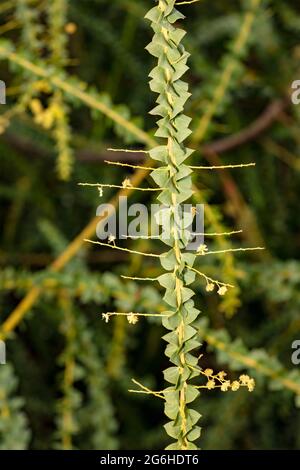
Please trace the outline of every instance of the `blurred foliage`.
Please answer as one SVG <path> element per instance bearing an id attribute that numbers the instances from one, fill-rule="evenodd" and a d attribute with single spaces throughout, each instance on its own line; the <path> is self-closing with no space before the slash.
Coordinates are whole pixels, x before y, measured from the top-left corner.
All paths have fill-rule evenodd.
<path id="1" fill-rule="evenodd" d="M 114 318 L 107 326 L 101 319 L 101 311 L 163 311 L 159 287 L 121 280 L 120 274 L 153 277 L 160 273 L 156 264 L 137 256 L 115 255 L 113 250 L 94 250 L 82 243 L 81 249 L 57 273 L 48 268 L 93 217 L 99 201 L 93 191 L 80 189 L 78 181 L 119 183 L 131 172 L 105 165 L 108 147 L 124 147 L 124 142 L 137 149 L 152 144 L 155 125 L 148 113 L 154 103 L 146 82 L 153 63 L 144 48 L 151 40 L 151 30 L 142 18 L 151 5 L 150 0 L 92 0 L 78 1 L 8 0 L 0 4 L 0 79 L 7 83 L 7 105 L 1 105 L 0 126 L 1 177 L 0 186 L 1 240 L 0 263 L 0 319 L 3 324 L 29 291 L 36 288 L 41 295 L 6 337 L 8 365 L 0 365 L 0 448 L 156 449 L 165 447 L 167 439 L 162 428 L 163 412 L 160 401 L 128 393 L 132 376 L 153 389 L 163 388 L 162 370 L 166 367 L 161 337 L 164 330 L 156 320 L 141 320 L 134 327 L 123 318 Z M 233 238 L 217 237 L 206 241 L 211 249 L 265 244 L 266 252 L 232 256 L 232 252 L 207 258 L 200 270 L 237 286 L 223 298 L 205 292 L 203 283 L 196 284 L 198 306 L 203 313 L 199 326 L 204 367 L 225 367 L 230 378 L 244 370 L 255 376 L 258 385 L 253 393 L 202 393 L 199 401 L 203 428 L 202 449 L 299 449 L 299 424 L 300 370 L 291 363 L 291 343 L 299 337 L 299 292 L 300 278 L 299 245 L 299 107 L 289 105 L 290 82 L 300 78 L 300 12 L 297 0 L 210 2 L 204 1 L 180 8 L 187 15 L 185 47 L 191 52 L 187 77 L 193 93 L 186 112 L 193 118 L 195 165 L 256 162 L 256 169 L 196 173 L 194 202 L 206 202 L 206 232 L 218 232 L 242 228 L 244 233 Z M 287 103 L 267 127 L 227 152 L 209 156 L 204 147 L 249 128 L 276 99 Z M 156 250 L 156 244 L 145 241 L 134 242 L 134 249 Z M 147 195 L 134 193 L 131 201 L 149 202 Z M 115 192 L 106 189 L 102 201 L 107 201 Z"/>

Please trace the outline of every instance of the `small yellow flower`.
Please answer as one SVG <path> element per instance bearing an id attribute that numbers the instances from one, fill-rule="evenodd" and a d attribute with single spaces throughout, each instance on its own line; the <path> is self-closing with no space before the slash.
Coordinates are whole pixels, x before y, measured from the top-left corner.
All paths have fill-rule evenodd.
<path id="1" fill-rule="evenodd" d="M 103 313 L 102 315 L 102 319 L 107 323 L 108 323 L 110 319 L 110 315 L 106 313 Z"/>
<path id="2" fill-rule="evenodd" d="M 204 375 L 208 377 L 211 376 L 212 376 L 213 372 L 213 370 L 208 368 L 204 370 L 203 373 Z"/>
<path id="3" fill-rule="evenodd" d="M 250 379 L 248 382 L 247 387 L 248 385 L 248 391 L 251 392 L 253 391 L 255 387 L 255 383 L 254 379 Z"/>
<path id="4" fill-rule="evenodd" d="M 215 388 L 215 384 L 216 385 L 214 380 L 208 380 L 207 384 L 206 385 L 207 389 L 208 389 L 210 390 Z"/>
<path id="5" fill-rule="evenodd" d="M 206 244 L 200 244 L 197 250 L 197 253 L 201 255 L 204 255 L 207 251 L 208 253 L 208 248 Z"/>
<path id="6" fill-rule="evenodd" d="M 110 234 L 108 238 L 108 243 L 110 244 L 111 242 L 114 246 L 115 244 L 116 237 L 114 235 Z"/>
<path id="7" fill-rule="evenodd" d="M 214 289 L 215 285 L 212 283 L 207 283 L 206 287 L 206 291 L 208 292 L 212 292 Z"/>
<path id="8" fill-rule="evenodd" d="M 221 387 L 221 391 L 223 392 L 227 392 L 230 387 L 230 382 L 231 381 L 227 380 L 226 381 L 222 383 Z"/>
<path id="9" fill-rule="evenodd" d="M 124 188 L 128 188 L 132 187 L 132 184 L 129 178 L 125 178 L 125 179 L 122 183 L 122 187 Z"/>
<path id="10" fill-rule="evenodd" d="M 233 381 L 231 385 L 231 389 L 232 391 L 236 391 L 239 390 L 240 386 L 240 383 L 237 381 Z"/>
<path id="11" fill-rule="evenodd" d="M 241 375 L 239 379 L 242 385 L 247 385 L 250 379 L 251 378 L 247 375 L 243 374 L 244 375 Z"/>
<path id="12" fill-rule="evenodd" d="M 103 188 L 104 187 L 100 186 L 98 188 L 99 193 L 99 197 L 102 197 L 103 195 Z"/>
<path id="13" fill-rule="evenodd" d="M 221 286 L 220 288 L 219 286 L 218 293 L 221 297 L 222 296 L 225 295 L 227 291 L 227 287 L 225 286 Z"/>
<path id="14" fill-rule="evenodd" d="M 225 371 L 221 371 L 217 374 L 219 379 L 222 380 L 227 376 L 227 373 Z"/>
<path id="15" fill-rule="evenodd" d="M 127 319 L 129 323 L 129 324 L 133 324 L 133 325 L 137 323 L 138 322 L 138 318 L 137 315 L 136 315 L 132 313 L 131 313 L 127 315 Z"/>

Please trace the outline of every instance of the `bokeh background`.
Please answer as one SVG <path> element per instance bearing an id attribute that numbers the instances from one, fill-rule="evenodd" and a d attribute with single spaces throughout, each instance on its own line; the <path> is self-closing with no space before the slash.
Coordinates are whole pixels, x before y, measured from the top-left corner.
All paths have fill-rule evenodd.
<path id="1" fill-rule="evenodd" d="M 155 397 L 129 393 L 133 378 L 158 391 L 163 387 L 162 371 L 167 365 L 161 324 L 153 319 L 130 325 L 125 317 L 116 317 L 107 324 L 100 318 L 103 311 L 161 312 L 164 308 L 159 286 L 122 280 L 121 275 L 154 277 L 160 273 L 158 262 L 86 243 L 82 239 L 95 237 L 95 213 L 98 202 L 116 201 L 117 189 L 106 189 L 100 201 L 97 190 L 78 186 L 79 182 L 120 184 L 126 177 L 133 178 L 133 170 L 108 166 L 105 159 L 142 164 L 143 154 L 108 153 L 107 147 L 141 149 L 151 146 L 155 129 L 154 119 L 148 115 L 155 98 L 148 89 L 148 74 L 155 63 L 144 48 L 151 41 L 151 29 L 143 17 L 154 2 L 150 0 L 3 0 L 0 5 L 0 77 L 7 85 L 7 105 L 0 105 L 0 160 L 1 164 L 0 201 L 1 226 L 0 271 L 0 337 L 6 341 L 7 365 L 0 365 L 0 449 L 162 449 L 169 441 L 164 431 L 163 404 Z M 196 165 L 220 165 L 256 162 L 256 168 L 194 172 L 195 202 L 205 204 L 205 231 L 220 232 L 243 229 L 243 233 L 230 237 L 217 237 L 205 240 L 211 250 L 265 246 L 265 251 L 223 254 L 205 258 L 200 267 L 206 274 L 237 286 L 223 297 L 207 292 L 201 278 L 195 285 L 202 317 L 198 328 L 203 342 L 201 365 L 226 372 L 233 379 L 244 371 L 256 379 L 255 392 L 203 392 L 197 404 L 203 429 L 200 446 L 205 449 L 299 449 L 300 366 L 291 364 L 292 342 L 300 338 L 299 186 L 300 106 L 291 104 L 291 83 L 300 77 L 300 12 L 297 0 L 202 1 L 178 7 L 187 16 L 185 46 L 191 54 L 186 78 L 193 93 L 186 110 L 193 119 L 193 133 L 189 145 L 197 150 L 192 158 Z M 134 250 L 159 252 L 161 245 L 144 239 L 121 244 Z M 151 203 L 152 195 L 130 191 L 131 202 Z M 148 175 L 139 172 L 140 185 L 153 185 Z"/>

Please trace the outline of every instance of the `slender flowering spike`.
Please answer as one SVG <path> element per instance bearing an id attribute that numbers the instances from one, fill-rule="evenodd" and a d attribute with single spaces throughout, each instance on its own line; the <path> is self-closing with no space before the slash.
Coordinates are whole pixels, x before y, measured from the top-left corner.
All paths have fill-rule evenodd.
<path id="1" fill-rule="evenodd" d="M 157 105 L 150 113 L 159 116 L 156 136 L 163 139 L 163 143 L 149 152 L 151 157 L 161 163 L 159 170 L 153 170 L 152 176 L 157 185 L 163 189 L 157 199 L 169 208 L 171 240 L 163 240 L 171 248 L 161 259 L 161 263 L 167 273 L 159 277 L 159 282 L 166 290 L 164 299 L 169 306 L 168 315 L 164 317 L 163 324 L 170 332 L 163 337 L 167 344 L 166 353 L 173 365 L 164 371 L 165 380 L 171 385 L 164 390 L 165 402 L 165 414 L 171 420 L 165 426 L 166 432 L 176 441 L 166 449 L 183 450 L 198 449 L 194 442 L 200 437 L 200 428 L 197 423 L 201 415 L 190 406 L 200 393 L 189 381 L 200 374 L 197 358 L 191 354 L 192 350 L 200 346 L 196 329 L 192 326 L 200 312 L 195 307 L 192 299 L 194 292 L 188 287 L 194 280 L 196 274 L 190 270 L 195 260 L 195 255 L 184 251 L 189 241 L 183 229 L 178 227 L 176 216 L 178 205 L 187 200 L 192 194 L 191 169 L 184 162 L 192 154 L 192 150 L 185 147 L 184 142 L 191 132 L 189 128 L 191 119 L 184 114 L 184 106 L 190 95 L 187 84 L 181 78 L 188 69 L 187 62 L 189 55 L 181 44 L 186 31 L 175 26 L 176 21 L 185 18 L 175 7 L 175 0 L 159 0 L 158 5 L 150 10 L 145 17 L 151 22 L 154 33 L 152 42 L 147 46 L 147 50 L 157 59 L 157 65 L 150 73 L 150 87 L 153 92 L 158 93 Z"/>

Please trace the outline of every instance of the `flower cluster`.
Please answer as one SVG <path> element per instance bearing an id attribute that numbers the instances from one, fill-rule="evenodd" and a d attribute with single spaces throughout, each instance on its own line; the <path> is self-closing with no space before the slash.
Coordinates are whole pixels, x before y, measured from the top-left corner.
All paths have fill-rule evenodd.
<path id="1" fill-rule="evenodd" d="M 213 282 L 208 281 L 206 285 L 206 290 L 207 292 L 211 292 L 215 290 L 216 285 L 218 289 L 217 293 L 221 296 L 225 295 L 228 289 L 226 285 L 223 285 L 217 281 L 213 281 Z"/>
<path id="2" fill-rule="evenodd" d="M 239 380 L 230 381 L 227 377 L 226 372 L 222 371 L 215 374 L 213 370 L 208 368 L 201 372 L 201 374 L 206 377 L 207 381 L 205 385 L 198 386 L 201 388 L 206 388 L 210 390 L 217 388 L 220 388 L 223 393 L 230 390 L 234 392 L 240 389 L 240 387 L 247 387 L 249 392 L 253 391 L 255 387 L 255 383 L 254 379 L 245 374 L 240 375 Z"/>

